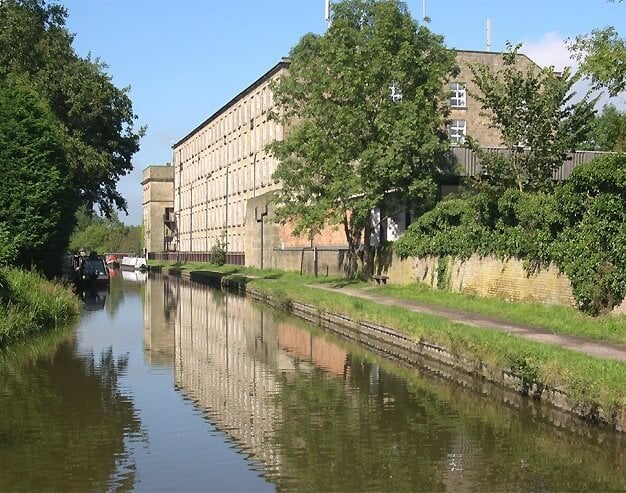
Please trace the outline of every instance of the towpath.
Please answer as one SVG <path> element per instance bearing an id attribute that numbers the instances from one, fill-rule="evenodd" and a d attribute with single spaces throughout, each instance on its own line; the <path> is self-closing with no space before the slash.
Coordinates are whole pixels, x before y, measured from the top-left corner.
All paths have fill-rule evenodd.
<path id="1" fill-rule="evenodd" d="M 452 321 L 474 327 L 488 328 L 515 335 L 533 341 L 555 345 L 577 352 L 600 358 L 615 360 L 626 363 L 626 345 L 610 343 L 577 336 L 555 333 L 549 330 L 529 325 L 517 324 L 492 317 L 474 313 L 380 295 L 371 292 L 344 287 L 338 288 L 316 285 L 309 286 L 333 292 L 340 292 L 347 295 L 360 298 L 384 305 L 403 308 L 418 313 L 422 313 L 440 316 Z"/>

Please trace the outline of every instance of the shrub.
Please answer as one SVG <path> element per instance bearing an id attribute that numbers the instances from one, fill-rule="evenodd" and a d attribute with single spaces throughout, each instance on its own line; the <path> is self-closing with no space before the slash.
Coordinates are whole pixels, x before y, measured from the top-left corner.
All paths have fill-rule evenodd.
<path id="1" fill-rule="evenodd" d="M 211 255 L 211 263 L 216 265 L 221 266 L 225 264 L 227 260 L 227 242 L 224 235 L 212 246 L 210 253 Z"/>
<path id="2" fill-rule="evenodd" d="M 569 277 L 579 308 L 588 313 L 596 314 L 609 310 L 623 300 L 626 294 L 626 154 L 612 154 L 602 156 L 575 169 L 569 181 L 557 187 L 554 193 L 529 193 L 509 189 L 497 198 L 484 193 L 467 198 L 458 198 L 442 201 L 434 209 L 420 217 L 396 243 L 395 252 L 402 257 L 431 255 L 440 257 L 451 256 L 464 259 L 475 253 L 500 257 L 514 257 L 525 261 L 529 271 L 551 262 Z"/>

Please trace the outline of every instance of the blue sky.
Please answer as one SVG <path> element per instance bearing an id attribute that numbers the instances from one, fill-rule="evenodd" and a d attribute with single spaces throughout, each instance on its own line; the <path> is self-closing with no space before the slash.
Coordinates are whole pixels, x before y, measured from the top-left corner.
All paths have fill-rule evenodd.
<path id="1" fill-rule="evenodd" d="M 139 152 L 133 157 L 134 171 L 121 180 L 118 188 L 129 203 L 129 216 L 120 218 L 128 224 L 141 224 L 141 175 L 145 166 L 171 161 L 171 144 L 182 137 L 275 64 L 307 32 L 324 33 L 324 0 L 56 0 L 68 8 L 68 29 L 76 35 L 74 47 L 81 56 L 90 53 L 108 64 L 108 71 L 117 87 L 131 86 L 130 94 L 139 123 L 148 127 Z M 613 3 L 602 0 L 425 0 L 431 29 L 445 37 L 446 45 L 452 48 L 478 50 L 486 49 L 486 19 L 491 18 L 493 27 L 492 51 L 503 50 L 507 41 L 525 43 L 525 50 L 538 64 L 562 66 L 569 62 L 563 40 L 613 24 L 623 38 L 626 34 L 626 3 Z M 414 18 L 422 18 L 423 0 L 409 0 L 407 4 Z"/>

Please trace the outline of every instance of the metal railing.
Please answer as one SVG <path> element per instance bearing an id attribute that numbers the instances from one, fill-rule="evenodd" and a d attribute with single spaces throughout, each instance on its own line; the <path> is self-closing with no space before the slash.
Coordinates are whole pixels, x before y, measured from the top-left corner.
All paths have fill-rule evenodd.
<path id="1" fill-rule="evenodd" d="M 208 252 L 148 252 L 148 260 L 157 260 L 177 262 L 200 262 L 211 263 L 212 258 L 212 254 Z M 245 252 L 230 252 L 226 254 L 226 264 L 233 265 L 245 265 Z"/>
<path id="2" fill-rule="evenodd" d="M 482 174 L 482 167 L 478 156 L 470 149 L 458 146 L 451 147 L 450 156 L 451 162 L 458 167 L 460 176 L 474 176 Z M 577 151 L 568 153 L 562 165 L 553 172 L 553 179 L 557 181 L 562 181 L 569 178 L 574 168 L 597 157 L 607 153 L 600 151 Z M 485 151 L 494 153 L 507 154 L 508 149 L 500 147 L 486 147 Z"/>

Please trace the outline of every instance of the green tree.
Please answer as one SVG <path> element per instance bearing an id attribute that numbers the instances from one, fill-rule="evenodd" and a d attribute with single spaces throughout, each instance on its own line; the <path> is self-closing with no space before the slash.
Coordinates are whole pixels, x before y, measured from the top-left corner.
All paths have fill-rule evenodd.
<path id="1" fill-rule="evenodd" d="M 347 267 L 349 275 L 356 273 L 360 262 L 366 276 L 371 270 L 372 257 L 368 241 L 364 241 L 365 255 L 361 262 L 358 252 L 363 238 L 369 238 L 371 210 L 382 202 L 386 194 L 395 190 L 409 201 L 423 205 L 433 203 L 436 191 L 436 177 L 442 171 L 435 165 L 448 148 L 447 136 L 444 130 L 445 104 L 444 81 L 455 71 L 454 54 L 444 47 L 442 38 L 412 19 L 405 4 L 396 0 L 347 0 L 333 4 L 332 24 L 325 35 L 306 34 L 292 50 L 289 72 L 273 86 L 274 95 L 288 129 L 284 140 L 270 145 L 270 150 L 281 161 L 273 177 L 282 181 L 283 187 L 276 197 L 279 219 L 294 221 L 296 234 L 305 232 L 312 236 L 328 225 L 342 225 L 349 249 Z"/>
<path id="2" fill-rule="evenodd" d="M 562 165 L 567 152 L 572 151 L 586 137 L 594 112 L 592 105 L 596 102 L 587 95 L 577 103 L 572 102 L 573 93 L 571 89 L 577 79 L 567 67 L 563 73 L 558 73 L 551 67 L 541 69 L 534 66 L 524 69 L 517 64 L 519 45 L 514 47 L 509 44 L 508 51 L 502 54 L 503 68 L 495 72 L 485 65 L 477 64 L 471 66 L 474 81 L 480 90 L 473 95 L 482 105 L 482 114 L 490 119 L 489 127 L 500 132 L 503 146 L 507 149 L 503 154 L 485 151 L 475 140 L 468 138 L 468 144 L 479 156 L 483 169 L 482 184 L 498 189 L 516 188 L 520 191 L 546 191 L 553 187 L 553 171 Z"/>
<path id="3" fill-rule="evenodd" d="M 569 46 L 571 52 L 574 58 L 581 62 L 580 72 L 590 77 L 596 89 L 606 88 L 611 96 L 615 96 L 626 90 L 626 42 L 619 35 L 613 26 L 606 28 L 593 30 L 590 34 L 578 36 Z"/>
<path id="4" fill-rule="evenodd" d="M 102 217 L 91 214 L 85 208 L 81 208 L 76 214 L 76 227 L 70 239 L 70 250 L 75 251 L 82 249 L 88 252 L 93 251 L 102 253 L 107 252 L 139 252 L 143 246 L 143 231 L 141 226 L 126 226 L 120 221 L 116 212 L 112 213 L 110 217 Z"/>
<path id="5" fill-rule="evenodd" d="M 105 71 L 106 66 L 98 60 L 77 56 L 72 47 L 73 35 L 65 29 L 66 10 L 60 5 L 49 5 L 43 0 L 6 0 L 0 3 L 0 80 L 14 73 L 25 75 L 48 103 L 53 112 L 67 130 L 66 145 L 70 167 L 66 176 L 72 183 L 84 204 L 90 208 L 96 204 L 106 215 L 115 208 L 126 209 L 126 202 L 116 189 L 117 180 L 132 169 L 131 158 L 138 150 L 143 129 L 134 130 L 135 118 L 127 89 L 117 89 Z"/>
<path id="6" fill-rule="evenodd" d="M 595 117 L 591 125 L 590 133 L 587 140 L 579 146 L 582 149 L 623 152 L 626 151 L 626 113 L 620 111 L 613 105 L 609 104 L 603 108 L 602 114 Z"/>
<path id="7" fill-rule="evenodd" d="M 76 205 L 76 195 L 71 181 L 67 180 L 69 169 L 65 133 L 47 105 L 38 94 L 23 78 L 11 76 L 0 80 L 0 184 L 0 227 L 10 239 L 11 245 L 2 248 L 13 252 L 14 262 L 25 267 L 35 266 L 49 273 L 55 273 L 61 254 L 65 251 L 72 224 L 72 218 Z"/>

